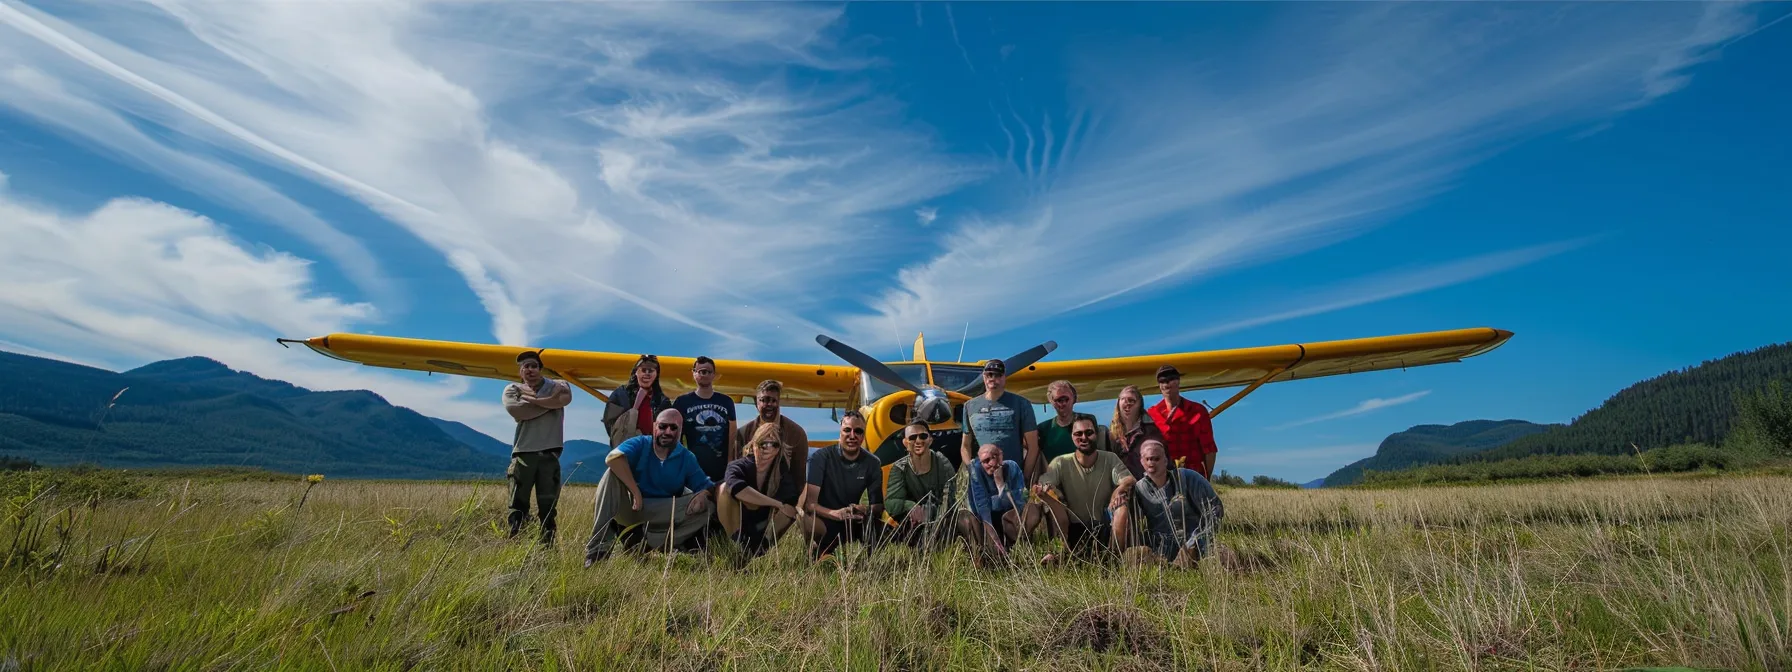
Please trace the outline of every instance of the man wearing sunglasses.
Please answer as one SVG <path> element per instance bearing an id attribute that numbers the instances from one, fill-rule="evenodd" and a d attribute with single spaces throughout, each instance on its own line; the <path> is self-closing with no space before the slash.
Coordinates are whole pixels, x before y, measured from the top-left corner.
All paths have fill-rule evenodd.
<path id="1" fill-rule="evenodd" d="M 1158 369 L 1155 377 L 1163 400 L 1149 409 L 1148 414 L 1161 433 L 1168 459 L 1174 464 L 1194 470 L 1206 479 L 1212 478 L 1217 450 L 1210 415 L 1202 404 L 1183 399 L 1180 395 L 1181 373 L 1172 365 L 1165 364 Z"/>
<path id="2" fill-rule="evenodd" d="M 940 521 L 949 518 L 954 508 L 948 505 L 955 473 L 949 458 L 931 448 L 933 438 L 929 426 L 921 422 L 914 422 L 904 428 L 902 441 L 907 454 L 895 462 L 890 469 L 884 501 L 887 512 L 899 525 L 895 535 L 912 546 L 941 547 L 939 542 L 953 531 L 952 523 Z"/>
<path id="3" fill-rule="evenodd" d="M 586 545 L 586 567 L 607 556 L 618 534 L 613 522 L 622 526 L 625 533 L 631 534 L 639 530 L 649 545 L 670 549 L 690 539 L 706 527 L 712 514 L 709 503 L 716 484 L 703 472 L 694 454 L 679 442 L 684 427 L 682 415 L 675 409 L 666 409 L 655 417 L 652 435 L 630 438 L 612 450 L 605 460 L 608 470 L 597 486 L 593 531 Z"/>
<path id="4" fill-rule="evenodd" d="M 563 449 L 565 408 L 572 401 L 571 386 L 543 377 L 540 353 L 531 351 L 517 355 L 520 382 L 508 384 L 503 391 L 503 406 L 516 422 L 511 459 L 507 474 L 510 483 L 509 536 L 516 537 L 529 516 L 529 497 L 533 489 L 541 525 L 540 542 L 552 544 L 557 528 L 557 501 L 561 488 L 560 456 Z"/>
<path id="5" fill-rule="evenodd" d="M 880 520 L 885 498 L 881 461 L 864 448 L 867 420 L 856 410 L 847 410 L 842 419 L 838 445 L 817 450 L 807 461 L 807 483 L 803 500 L 806 515 L 804 523 L 805 530 L 812 543 L 811 559 L 819 559 L 832 553 L 839 544 L 852 540 L 864 542 L 868 555 L 876 550 L 884 524 Z"/>
<path id="6" fill-rule="evenodd" d="M 1100 427 L 1092 414 L 1077 412 L 1075 408 L 1078 396 L 1075 387 L 1068 380 L 1056 380 L 1047 386 L 1047 398 L 1056 413 L 1055 417 L 1039 424 L 1037 431 L 1042 463 L 1039 473 L 1028 471 L 1027 475 L 1030 481 L 1036 483 L 1045 469 L 1044 465 L 1048 465 L 1058 458 L 1076 452 L 1077 446 L 1072 437 L 1072 427 L 1075 420 L 1086 419 Z M 1023 515 L 1025 532 L 1029 535 L 1034 534 L 1044 517 L 1044 502 L 1036 498 L 1029 502 Z M 1097 437 L 1097 449 L 1101 449 L 1101 437 Z"/>
<path id="7" fill-rule="evenodd" d="M 1124 462 L 1115 452 L 1097 449 L 1097 438 L 1101 431 L 1093 418 L 1078 417 L 1073 423 L 1071 430 L 1076 452 L 1054 459 L 1038 483 L 1032 486 L 1033 500 L 1043 503 L 1051 518 L 1051 533 L 1064 539 L 1068 553 L 1079 554 L 1099 548 L 1107 549 L 1118 548 L 1124 543 L 1127 520 L 1126 503 L 1136 480 Z M 1053 554 L 1042 559 L 1047 565 L 1059 559 Z"/>

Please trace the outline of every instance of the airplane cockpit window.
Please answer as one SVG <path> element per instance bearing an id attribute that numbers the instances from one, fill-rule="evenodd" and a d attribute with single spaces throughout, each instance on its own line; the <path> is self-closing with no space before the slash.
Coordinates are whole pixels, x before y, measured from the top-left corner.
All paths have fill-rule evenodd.
<path id="1" fill-rule="evenodd" d="M 925 365 L 919 364 L 894 364 L 888 366 L 904 379 L 917 387 L 921 387 L 927 384 Z M 865 404 L 869 404 L 901 389 L 896 387 L 868 375 L 864 377 L 866 387 Z"/>
<path id="2" fill-rule="evenodd" d="M 968 396 L 976 396 L 984 393 L 980 367 L 968 366 L 957 366 L 936 364 L 932 366 L 935 384 L 942 389 L 950 391 L 958 391 L 966 385 L 974 384 L 974 388 L 961 391 Z"/>

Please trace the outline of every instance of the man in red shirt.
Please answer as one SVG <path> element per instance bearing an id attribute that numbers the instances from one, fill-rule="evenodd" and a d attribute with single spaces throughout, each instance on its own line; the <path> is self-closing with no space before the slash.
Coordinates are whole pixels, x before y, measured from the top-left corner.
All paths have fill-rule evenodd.
<path id="1" fill-rule="evenodd" d="M 1169 457 L 1172 462 L 1196 471 L 1205 478 L 1212 479 L 1217 450 L 1209 413 L 1203 405 L 1182 398 L 1179 393 L 1181 374 L 1174 366 L 1166 364 L 1158 369 L 1156 377 L 1162 400 L 1148 410 L 1150 416 L 1163 435 Z"/>

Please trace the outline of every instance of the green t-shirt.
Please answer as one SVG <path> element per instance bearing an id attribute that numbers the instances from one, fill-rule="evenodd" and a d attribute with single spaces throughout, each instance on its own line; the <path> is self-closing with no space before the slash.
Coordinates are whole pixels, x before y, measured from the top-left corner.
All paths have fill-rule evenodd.
<path id="1" fill-rule="evenodd" d="M 1096 450 L 1094 467 L 1084 470 L 1073 455 L 1061 456 L 1051 461 L 1040 482 L 1055 488 L 1062 493 L 1066 508 L 1078 519 L 1087 522 L 1099 521 L 1103 519 L 1113 492 L 1125 478 L 1131 478 L 1131 473 L 1118 455 L 1110 451 Z"/>
<path id="2" fill-rule="evenodd" d="M 1071 426 L 1059 426 L 1055 414 L 1038 422 L 1037 429 L 1043 461 L 1048 464 L 1056 457 L 1073 453 L 1076 449 L 1071 434 Z M 1073 414 L 1072 424 L 1079 417 L 1095 422 L 1094 415 L 1078 412 Z"/>

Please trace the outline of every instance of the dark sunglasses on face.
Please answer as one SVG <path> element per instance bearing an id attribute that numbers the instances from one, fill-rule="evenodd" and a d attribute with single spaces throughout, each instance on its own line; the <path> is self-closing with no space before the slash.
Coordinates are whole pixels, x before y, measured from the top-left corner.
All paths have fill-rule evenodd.
<path id="1" fill-rule="evenodd" d="M 676 431 L 681 429 L 681 425 L 672 423 L 657 423 L 656 426 L 658 430 Z"/>
<path id="2" fill-rule="evenodd" d="M 1076 437 L 1090 437 L 1095 436 L 1096 432 L 1092 430 L 1079 430 L 1073 432 L 1072 435 Z"/>
<path id="3" fill-rule="evenodd" d="M 1071 401 L 1070 397 L 1064 396 L 1052 398 L 1053 403 L 1068 403 Z"/>
<path id="4" fill-rule="evenodd" d="M 861 435 L 866 431 L 862 428 L 852 427 L 842 427 L 840 431 L 844 434 L 848 434 Z"/>
<path id="5" fill-rule="evenodd" d="M 931 435 L 925 434 L 914 434 L 905 436 L 904 439 L 908 441 L 915 441 L 927 438 Z"/>

